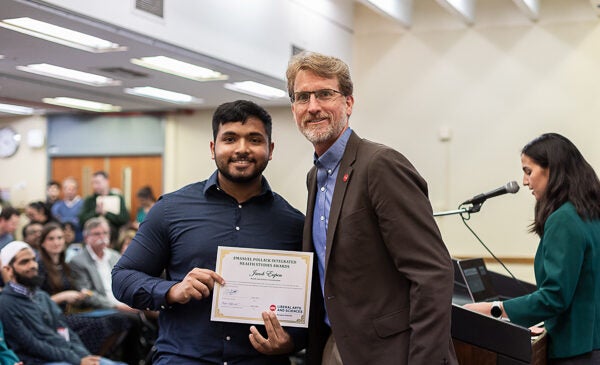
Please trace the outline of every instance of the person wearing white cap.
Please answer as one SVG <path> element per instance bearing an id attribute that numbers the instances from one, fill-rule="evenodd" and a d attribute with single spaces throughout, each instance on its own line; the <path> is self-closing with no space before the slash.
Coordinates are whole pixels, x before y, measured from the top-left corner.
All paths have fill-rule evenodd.
<path id="1" fill-rule="evenodd" d="M 69 328 L 60 308 L 45 291 L 38 289 L 39 280 L 38 267 L 34 251 L 27 243 L 20 241 L 13 241 L 6 245 L 0 252 L 3 273 L 8 281 L 0 297 L 0 320 L 5 328 L 5 338 L 8 345 L 25 364 L 36 363 L 78 364 L 82 365 L 117 364 L 113 361 L 90 354 L 77 334 Z"/>

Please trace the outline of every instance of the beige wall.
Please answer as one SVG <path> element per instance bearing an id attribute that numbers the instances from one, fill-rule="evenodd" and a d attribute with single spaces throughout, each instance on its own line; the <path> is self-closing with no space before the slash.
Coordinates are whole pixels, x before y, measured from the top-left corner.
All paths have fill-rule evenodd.
<path id="1" fill-rule="evenodd" d="M 16 130 L 21 136 L 21 141 L 20 146 L 15 155 L 5 159 L 0 159 L 0 189 L 7 190 L 12 204 L 18 207 L 23 207 L 31 201 L 38 200 L 45 200 L 45 187 L 47 180 L 47 155 L 45 147 L 41 148 L 30 148 L 27 141 L 27 135 L 30 130 L 41 130 L 46 134 L 46 117 L 34 116 L 32 117 L 22 117 L 0 118 L 0 127 L 10 126 Z"/>
<path id="2" fill-rule="evenodd" d="M 541 133 L 552 131 L 564 134 L 572 140 L 596 169 L 600 169 L 600 124 L 597 119 L 600 114 L 600 26 L 597 18 L 587 1 L 559 0 L 542 2 L 541 20 L 536 23 L 530 21 L 509 2 L 502 6 L 495 0 L 478 2 L 476 23 L 469 28 L 445 12 L 435 11 L 433 1 L 414 2 L 416 7 L 414 27 L 407 30 L 362 8 L 357 10 L 354 49 L 354 67 L 356 107 L 351 123 L 361 135 L 389 144 L 406 154 L 429 182 L 431 198 L 435 211 L 453 210 L 463 201 L 479 193 L 491 190 L 513 180 L 522 181 L 519 152 L 523 145 Z M 538 237 L 526 232 L 532 217 L 534 201 L 526 187 L 517 194 L 499 197 L 486 201 L 480 213 L 473 215 L 468 223 L 497 256 L 534 257 Z M 447 216 L 437 219 L 451 255 L 489 256 L 462 223 L 458 216 Z M 530 268 L 512 266 L 524 276 L 533 280 Z M 444 142 L 439 139 L 440 130 L 450 130 L 451 140 Z"/>

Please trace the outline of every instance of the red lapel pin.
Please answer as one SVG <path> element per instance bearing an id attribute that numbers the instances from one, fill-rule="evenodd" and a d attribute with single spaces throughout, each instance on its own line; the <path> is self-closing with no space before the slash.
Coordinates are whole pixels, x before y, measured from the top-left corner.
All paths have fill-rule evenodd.
<path id="1" fill-rule="evenodd" d="M 349 177 L 349 176 L 348 174 L 344 174 L 343 179 L 344 182 L 347 182 Z"/>

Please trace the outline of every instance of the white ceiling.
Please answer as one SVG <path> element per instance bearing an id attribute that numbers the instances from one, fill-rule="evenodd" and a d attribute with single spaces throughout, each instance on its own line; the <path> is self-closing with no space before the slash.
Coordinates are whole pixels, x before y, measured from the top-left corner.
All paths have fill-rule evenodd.
<path id="1" fill-rule="evenodd" d="M 95 54 L 46 41 L 0 27 L 0 55 L 4 56 L 0 61 L 0 103 L 16 104 L 44 109 L 46 113 L 61 112 L 79 112 L 74 109 L 58 107 L 43 103 L 42 99 L 48 97 L 71 97 L 118 105 L 126 112 L 168 111 L 198 109 L 212 109 L 224 102 L 239 99 L 249 99 L 266 106 L 289 106 L 289 99 L 265 100 L 228 90 L 223 87 L 224 83 L 251 80 L 285 90 L 285 80 L 276 78 L 153 39 L 118 27 L 52 7 L 45 2 L 34 0 L 0 0 L 0 19 L 29 17 L 102 38 L 127 47 L 127 51 Z M 600 13 L 600 0 L 468 0 L 473 12 L 477 3 L 478 17 L 484 21 L 501 17 L 499 12 L 517 18 L 529 18 L 530 22 L 543 22 L 545 18 L 563 18 L 572 13 L 587 13 L 590 19 L 597 19 L 596 13 Z M 129 59 L 162 55 L 216 70 L 230 76 L 228 80 L 202 82 L 194 81 L 137 66 L 131 63 Z M 447 0 L 396 0 L 400 15 L 392 18 L 405 26 L 401 18 L 413 19 L 410 28 L 419 30 L 422 25 L 454 17 L 459 25 L 464 22 L 464 16 L 457 15 L 455 11 L 442 12 L 446 18 L 437 17 L 442 7 L 448 11 Z M 101 75 L 120 80 L 122 84 L 118 86 L 94 87 L 37 75 L 18 70 L 17 66 L 46 63 Z M 201 104 L 184 106 L 126 94 L 124 88 L 150 86 L 191 95 L 205 101 Z M 534 3 L 536 9 L 541 8 L 542 19 L 523 11 L 524 3 Z M 353 0 L 390 19 L 389 15 L 366 0 Z M 107 69 L 123 70 L 125 73 L 114 72 Z M 376 22 L 381 23 L 383 19 L 379 18 Z"/>
<path id="2" fill-rule="evenodd" d="M 124 112 L 179 110 L 213 108 L 223 102 L 238 99 L 253 100 L 265 106 L 289 106 L 289 99 L 265 100 L 228 90 L 223 87 L 224 83 L 251 80 L 285 90 L 284 81 L 217 60 L 137 34 L 44 5 L 16 0 L 0 0 L 0 18 L 29 17 L 102 38 L 127 47 L 125 52 L 91 53 L 50 42 L 0 27 L 0 55 L 5 56 L 0 61 L 0 103 L 15 104 L 40 108 L 48 112 L 70 112 L 78 110 L 43 104 L 42 99 L 48 97 L 70 97 L 91 100 L 121 106 Z M 230 76 L 226 81 L 198 82 L 148 69 L 132 64 L 130 58 L 162 55 L 216 70 Z M 122 80 L 121 86 L 94 87 L 19 71 L 15 66 L 47 63 Z M 138 86 L 150 86 L 187 94 L 205 100 L 202 104 L 185 106 L 126 94 L 123 89 Z M 126 74 L 109 72 L 109 68 L 126 70 Z M 141 74 L 136 76 L 128 72 Z"/>

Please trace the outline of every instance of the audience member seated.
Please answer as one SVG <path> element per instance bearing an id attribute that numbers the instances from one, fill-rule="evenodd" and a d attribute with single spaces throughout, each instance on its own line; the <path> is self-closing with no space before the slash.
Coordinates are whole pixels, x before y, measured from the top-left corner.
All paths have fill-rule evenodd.
<path id="1" fill-rule="evenodd" d="M 76 226 L 73 222 L 67 221 L 62 223 L 63 230 L 65 239 L 66 250 L 66 254 L 65 261 L 68 262 L 81 251 L 83 247 L 82 243 L 83 239 L 79 240 L 75 240 L 76 236 L 75 229 L 76 231 Z"/>
<path id="2" fill-rule="evenodd" d="M 42 234 L 43 225 L 38 222 L 30 222 L 23 226 L 22 231 L 23 241 L 29 244 L 35 251 L 39 251 L 41 232 Z"/>
<path id="3" fill-rule="evenodd" d="M 0 212 L 0 249 L 15 239 L 14 236 L 15 231 L 19 222 L 19 212 L 14 208 L 5 204 Z"/>
<path id="4" fill-rule="evenodd" d="M 64 234 L 60 225 L 53 223 L 49 223 L 44 228 L 41 239 L 42 240 L 40 253 L 38 261 L 39 267 L 39 274 L 43 281 L 40 288 L 46 291 L 51 297 L 63 310 L 67 315 L 66 319 L 69 325 L 82 339 L 86 347 L 94 353 L 107 354 L 100 352 L 107 339 L 115 335 L 125 337 L 131 325 L 127 320 L 122 318 L 117 310 L 93 310 L 82 305 L 83 301 L 87 296 L 92 295 L 91 291 L 77 287 L 73 272 L 65 259 L 65 249 Z M 104 351 L 110 351 L 115 349 L 111 348 Z"/>
<path id="5" fill-rule="evenodd" d="M 71 222 L 75 228 L 75 242 L 82 242 L 83 239 L 80 225 L 79 224 L 79 215 L 81 212 L 83 205 L 83 201 L 78 194 L 78 185 L 76 180 L 72 177 L 68 177 L 63 181 L 62 185 L 63 199 L 54 203 L 51 210 L 52 216 L 60 222 L 62 223 Z"/>
<path id="6" fill-rule="evenodd" d="M 73 257 L 69 263 L 73 271 L 78 282 L 78 287 L 88 289 L 93 293 L 86 300 L 86 304 L 94 308 L 114 308 L 129 311 L 134 311 L 130 307 L 116 300 L 112 292 L 112 283 L 111 272 L 113 267 L 120 258 L 120 254 L 116 251 L 108 247 L 109 243 L 110 228 L 108 222 L 103 217 L 97 217 L 89 220 L 85 223 L 83 232 L 84 240 L 84 246 L 80 253 Z"/>
<path id="7" fill-rule="evenodd" d="M 85 198 L 81 212 L 79 216 L 79 222 L 80 226 L 84 226 L 87 220 L 94 217 L 102 217 L 106 219 L 110 226 L 110 241 L 114 246 L 118 239 L 118 234 L 120 227 L 128 223 L 130 219 L 123 196 L 119 194 L 110 188 L 110 183 L 108 175 L 105 171 L 98 171 L 93 174 L 92 183 L 93 194 Z"/>
<path id="8" fill-rule="evenodd" d="M 57 362 L 86 365 L 97 364 L 118 364 L 111 360 L 90 354 L 78 335 L 69 326 L 60 308 L 45 291 L 39 289 L 38 285 L 39 281 L 38 267 L 33 250 L 29 245 L 21 241 L 13 241 L 0 250 L 0 259 L 3 272 L 8 278 L 8 282 L 0 296 L 0 319 L 5 327 L 6 342 L 9 346 L 25 364 L 35 364 Z"/>
<path id="9" fill-rule="evenodd" d="M 73 312 L 75 308 L 79 306 L 87 296 L 92 293 L 87 290 L 78 290 L 81 288 L 76 287 L 73 273 L 70 267 L 65 261 L 65 247 L 64 234 L 61 226 L 56 223 L 50 223 L 44 226 L 41 236 L 41 241 L 38 262 L 38 271 L 42 281 L 40 288 L 46 291 L 57 304 L 67 313 Z"/>
<path id="10" fill-rule="evenodd" d="M 139 229 L 139 224 L 142 222 L 149 211 L 156 202 L 156 198 L 150 186 L 144 186 L 138 190 L 136 195 L 140 206 L 138 209 L 136 216 L 136 220 L 132 224 L 135 229 Z"/>
<path id="11" fill-rule="evenodd" d="M 60 198 L 61 186 L 59 182 L 55 181 L 50 181 L 47 183 L 46 194 L 46 200 L 45 204 L 48 211 L 50 212 L 52 208 L 52 207 Z"/>
<path id="12" fill-rule="evenodd" d="M 2 324 L 0 321 L 0 365 L 23 365 L 23 362 L 20 361 L 17 356 L 13 351 L 9 349 L 4 339 L 4 336 Z"/>
<path id="13" fill-rule="evenodd" d="M 117 251 L 122 255 L 125 251 L 130 243 L 137 233 L 137 229 L 133 228 L 133 223 L 122 228 L 120 231 L 118 243 L 114 248 Z"/>
<path id="14" fill-rule="evenodd" d="M 34 201 L 36 202 L 31 202 L 26 206 L 25 210 L 25 214 L 31 222 L 37 222 L 43 224 L 48 223 L 52 221 L 56 221 L 51 215 L 51 214 L 44 202 L 40 201 Z"/>
<path id="15" fill-rule="evenodd" d="M 107 220 L 101 217 L 97 217 L 89 220 L 85 223 L 83 231 L 84 241 L 84 247 L 81 252 L 72 259 L 69 263 L 78 282 L 78 287 L 88 289 L 93 293 L 83 301 L 84 303 L 98 309 L 118 309 L 131 326 L 130 331 L 124 343 L 126 350 L 123 354 L 125 360 L 131 361 L 144 355 L 146 345 L 139 342 L 145 329 L 150 331 L 149 337 L 156 336 L 156 328 L 152 328 L 152 323 L 148 322 L 144 313 L 116 300 L 112 291 L 112 280 L 111 273 L 112 269 L 121 256 L 118 252 L 108 247 L 110 230 Z"/>

